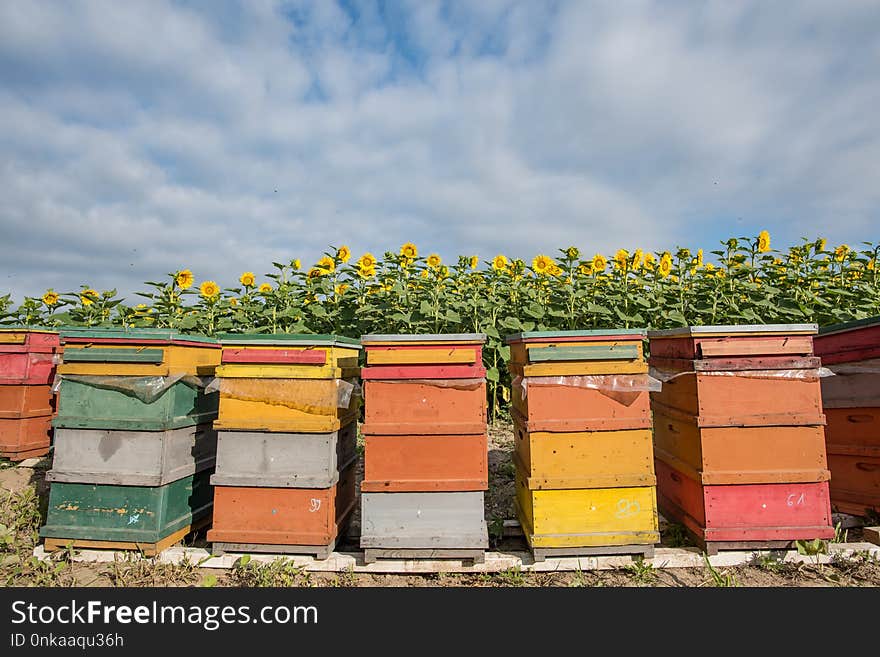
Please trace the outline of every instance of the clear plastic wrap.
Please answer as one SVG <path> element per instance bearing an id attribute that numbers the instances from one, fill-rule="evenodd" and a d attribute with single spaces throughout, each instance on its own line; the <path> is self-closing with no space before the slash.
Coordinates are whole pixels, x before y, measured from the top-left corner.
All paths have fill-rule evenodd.
<path id="1" fill-rule="evenodd" d="M 179 373 L 174 375 L 164 376 L 134 376 L 56 375 L 52 388 L 53 392 L 57 392 L 63 380 L 68 380 L 98 388 L 120 392 L 148 404 L 152 403 L 158 399 L 176 383 L 181 382 L 193 388 L 204 388 L 207 392 L 214 381 L 213 377 L 201 377 L 184 373 Z"/>
<path id="2" fill-rule="evenodd" d="M 418 384 L 431 386 L 441 388 L 449 388 L 461 390 L 473 390 L 477 389 L 486 383 L 486 379 L 482 378 L 470 378 L 468 379 L 371 379 L 367 381 L 368 383 L 373 381 L 380 382 L 384 384 Z"/>
<path id="3" fill-rule="evenodd" d="M 557 376 L 529 377 L 518 376 L 513 379 L 512 386 L 521 388 L 523 400 L 527 398 L 529 386 L 560 386 L 575 387 L 595 390 L 608 397 L 628 406 L 637 400 L 643 392 L 656 392 L 661 390 L 662 382 L 647 374 L 609 374 L 602 375 Z"/>
<path id="4" fill-rule="evenodd" d="M 244 401 L 253 401 L 286 407 L 309 413 L 325 414 L 338 408 L 347 409 L 351 407 L 352 400 L 359 400 L 362 395 L 362 390 L 356 380 L 333 379 L 275 379 L 223 378 L 217 377 L 206 391 L 219 391 L 222 397 Z"/>
<path id="5" fill-rule="evenodd" d="M 777 379 L 816 381 L 820 378 L 834 376 L 834 372 L 825 367 L 797 369 L 736 370 L 718 371 L 670 371 L 651 367 L 650 375 L 664 383 L 684 375 L 689 375 L 697 374 L 703 376 L 722 376 L 746 378 Z"/>

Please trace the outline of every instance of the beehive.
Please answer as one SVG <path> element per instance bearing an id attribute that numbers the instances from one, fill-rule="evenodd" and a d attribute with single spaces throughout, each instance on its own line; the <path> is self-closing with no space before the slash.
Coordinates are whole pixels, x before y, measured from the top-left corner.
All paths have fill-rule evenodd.
<path id="1" fill-rule="evenodd" d="M 216 554 L 232 551 L 254 551 L 311 554 L 323 559 L 329 556 L 346 527 L 355 502 L 356 423 L 361 399 L 358 378 L 359 341 L 332 335 L 251 334 L 228 334 L 220 336 L 223 347 L 222 362 L 217 372 L 220 403 L 215 428 L 219 429 L 217 468 L 211 482 L 215 485 L 214 525 L 207 535 Z"/>
<path id="2" fill-rule="evenodd" d="M 552 555 L 609 554 L 651 554 L 659 537 L 651 433 L 649 389 L 657 384 L 647 375 L 648 367 L 644 357 L 644 329 L 621 329 L 522 333 L 508 336 L 515 440 L 516 511 L 536 561 Z"/>
<path id="3" fill-rule="evenodd" d="M 218 393 L 206 390 L 220 358 L 220 347 L 216 340 L 164 330 L 65 329 L 61 333 L 65 359 L 58 368 L 60 378 L 54 461 L 46 480 L 52 482 L 47 523 L 41 532 L 49 550 L 73 541 L 76 546 L 139 550 L 155 554 L 210 520 L 212 494 L 209 482 L 216 455 L 216 433 L 210 425 L 217 415 Z"/>
<path id="4" fill-rule="evenodd" d="M 480 561 L 489 542 L 483 508 L 483 492 L 488 486 L 486 395 L 486 371 L 482 362 L 483 334 L 399 335 L 367 335 L 360 339 L 365 348 L 366 367 L 361 371 L 364 382 L 365 421 L 362 430 L 365 437 L 365 473 L 362 485 L 362 546 L 368 561 L 383 557 L 405 557 L 462 558 Z"/>
<path id="5" fill-rule="evenodd" d="M 827 421 L 826 432 L 826 446 L 829 468 L 831 472 L 830 493 L 832 508 L 855 515 L 866 515 L 870 512 L 880 513 L 880 316 L 862 320 L 824 327 L 814 341 L 816 353 L 834 374 L 821 380 L 822 399 Z"/>
<path id="6" fill-rule="evenodd" d="M 828 470 L 823 435 L 825 422 L 819 384 L 819 360 L 814 356 L 812 337 L 816 332 L 815 324 L 784 325 L 688 327 L 649 333 L 652 372 L 664 381 L 662 390 L 651 394 L 655 428 L 655 453 L 658 476 L 658 502 L 665 517 L 682 523 L 701 546 L 711 553 L 723 548 L 776 547 L 798 540 L 833 537 L 828 500 Z"/>
<path id="7" fill-rule="evenodd" d="M 47 454 L 51 444 L 51 419 L 54 413 L 55 398 L 51 388 L 61 351 L 58 333 L 38 329 L 12 328 L 1 328 L 0 333 L 0 457 L 18 461 Z"/>

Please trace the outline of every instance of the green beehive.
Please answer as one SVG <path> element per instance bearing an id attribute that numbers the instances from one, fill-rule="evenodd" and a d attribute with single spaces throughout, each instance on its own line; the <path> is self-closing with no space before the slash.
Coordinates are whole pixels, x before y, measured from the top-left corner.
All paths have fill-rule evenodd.
<path id="1" fill-rule="evenodd" d="M 211 513 L 213 502 L 213 488 L 209 483 L 210 469 L 159 487 L 102 485 L 56 482 L 51 485 L 46 525 L 39 531 L 42 537 L 54 539 L 122 542 L 131 543 L 156 543 L 175 533 L 186 529 Z"/>
<path id="2" fill-rule="evenodd" d="M 59 391 L 57 416 L 53 421 L 53 426 L 67 428 L 112 429 L 162 431 L 211 422 L 217 417 L 220 393 L 207 391 L 189 379 L 181 379 L 169 385 L 158 383 L 160 377 L 110 377 L 71 376 L 62 378 Z"/>

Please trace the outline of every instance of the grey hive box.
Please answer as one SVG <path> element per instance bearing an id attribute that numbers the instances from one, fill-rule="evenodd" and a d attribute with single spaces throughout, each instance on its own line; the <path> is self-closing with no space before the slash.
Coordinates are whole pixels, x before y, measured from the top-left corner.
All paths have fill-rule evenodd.
<path id="1" fill-rule="evenodd" d="M 352 422 L 337 431 L 325 433 L 302 433 L 227 431 L 219 431 L 216 470 L 211 479 L 212 485 L 225 486 L 293 488 L 329 488 L 339 481 L 339 472 L 356 458 L 356 423 Z"/>
<path id="2" fill-rule="evenodd" d="M 210 468 L 214 466 L 217 446 L 217 434 L 209 423 L 162 431 L 133 431 L 112 429 L 55 428 L 53 466 L 46 476 L 46 481 L 55 482 L 101 484 L 128 486 L 162 486 Z"/>
<path id="3" fill-rule="evenodd" d="M 407 549 L 426 550 L 483 550 L 488 548 L 488 536 L 484 513 L 484 492 L 365 492 L 361 494 L 362 502 L 361 533 L 360 544 L 362 548 Z"/>

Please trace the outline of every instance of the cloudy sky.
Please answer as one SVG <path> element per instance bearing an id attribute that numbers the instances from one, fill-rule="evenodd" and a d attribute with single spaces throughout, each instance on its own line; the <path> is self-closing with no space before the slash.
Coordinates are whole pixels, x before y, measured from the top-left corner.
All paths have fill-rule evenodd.
<path id="1" fill-rule="evenodd" d="M 506 1 L 430 2 L 426 0 L 313 2 L 112 0 L 75 2 L 0 1 L 0 288 L 21 295 L 77 289 L 80 282 L 128 293 L 178 267 L 231 286 L 241 271 L 269 272 L 273 260 L 315 261 L 331 243 L 381 253 L 412 239 L 424 253 L 528 256 L 573 244 L 590 253 L 626 248 L 715 247 L 720 239 L 770 229 L 776 247 L 823 235 L 833 243 L 880 239 L 880 14 L 876 0 L 773 2 Z"/>

